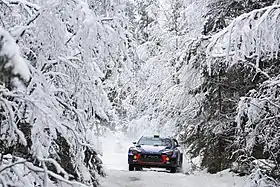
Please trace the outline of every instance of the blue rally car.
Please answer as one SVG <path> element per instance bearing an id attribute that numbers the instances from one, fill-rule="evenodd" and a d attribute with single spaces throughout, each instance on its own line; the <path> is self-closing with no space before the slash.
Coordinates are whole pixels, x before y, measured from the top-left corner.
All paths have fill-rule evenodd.
<path id="1" fill-rule="evenodd" d="M 183 155 L 182 150 L 176 139 L 168 138 L 163 138 L 155 135 L 153 136 L 142 136 L 138 142 L 133 142 L 134 146 L 129 148 L 128 157 L 129 171 L 137 170 L 141 170 L 143 168 L 148 168 L 152 167 L 163 168 L 169 169 L 171 173 L 175 173 L 179 169 L 181 169 L 183 161 Z"/>

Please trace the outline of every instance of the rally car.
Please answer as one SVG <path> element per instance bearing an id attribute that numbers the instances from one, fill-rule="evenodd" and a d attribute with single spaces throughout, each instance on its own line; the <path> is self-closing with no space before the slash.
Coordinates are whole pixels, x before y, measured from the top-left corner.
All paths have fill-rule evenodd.
<path id="1" fill-rule="evenodd" d="M 137 170 L 141 170 L 143 168 L 157 167 L 158 168 L 164 168 L 168 169 L 172 173 L 174 173 L 180 169 L 181 169 L 183 161 L 183 155 L 182 150 L 176 139 L 159 137 L 157 134 L 153 136 L 142 136 L 138 142 L 133 142 L 134 146 L 130 147 L 128 153 L 128 157 L 129 171 Z"/>

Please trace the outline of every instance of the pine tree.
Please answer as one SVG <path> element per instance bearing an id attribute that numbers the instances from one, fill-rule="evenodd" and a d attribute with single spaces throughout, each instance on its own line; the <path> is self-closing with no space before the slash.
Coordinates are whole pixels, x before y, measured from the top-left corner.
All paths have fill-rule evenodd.
<path id="1" fill-rule="evenodd" d="M 222 9 L 219 15 L 213 14 L 217 22 L 207 21 L 204 34 L 213 34 L 206 47 L 205 62 L 206 64 L 203 75 L 204 79 L 203 84 L 194 93 L 205 93 L 203 103 L 197 117 L 199 119 L 203 119 L 202 123 L 197 124 L 194 129 L 187 134 L 187 141 L 192 147 L 194 156 L 203 154 L 203 160 L 202 165 L 208 168 L 208 172 L 216 172 L 234 165 L 234 171 L 244 174 L 249 174 L 255 172 L 256 176 L 262 176 L 264 183 L 276 185 L 274 179 L 277 179 L 277 152 L 273 151 L 276 147 L 274 135 L 278 133 L 277 129 L 278 123 L 273 116 L 278 114 L 270 111 L 275 107 L 275 96 L 268 93 L 278 93 L 276 86 L 268 91 L 265 85 L 270 84 L 274 85 L 277 78 L 274 73 L 278 66 L 278 27 L 276 26 L 278 22 L 277 12 L 279 5 L 266 6 L 272 4 L 272 1 L 236 2 L 238 3 L 228 7 L 227 5 L 221 3 L 215 6 Z M 260 159 L 265 159 L 265 163 L 270 163 L 271 167 L 265 168 L 259 163 Z M 224 9 L 228 13 L 233 11 L 233 13 L 226 15 Z M 241 15 L 234 19 L 235 15 Z M 216 16 L 221 16 L 218 20 Z M 254 10 L 256 7 L 261 9 Z"/>

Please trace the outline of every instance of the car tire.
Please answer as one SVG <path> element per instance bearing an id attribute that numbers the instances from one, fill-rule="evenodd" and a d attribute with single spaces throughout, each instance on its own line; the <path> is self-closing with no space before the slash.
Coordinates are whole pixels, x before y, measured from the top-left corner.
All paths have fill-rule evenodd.
<path id="1" fill-rule="evenodd" d="M 177 167 L 171 167 L 170 170 L 171 173 L 176 173 L 177 169 Z"/>
<path id="2" fill-rule="evenodd" d="M 180 162 L 179 166 L 178 170 L 179 168 L 179 172 L 182 172 L 183 170 L 183 155 L 181 154 L 180 158 Z"/>
<path id="3" fill-rule="evenodd" d="M 134 165 L 130 164 L 129 165 L 129 171 L 134 171 L 135 167 Z"/>
<path id="4" fill-rule="evenodd" d="M 182 174 L 183 170 L 182 162 L 181 162 L 179 167 L 177 169 L 180 174 L 181 172 Z"/>

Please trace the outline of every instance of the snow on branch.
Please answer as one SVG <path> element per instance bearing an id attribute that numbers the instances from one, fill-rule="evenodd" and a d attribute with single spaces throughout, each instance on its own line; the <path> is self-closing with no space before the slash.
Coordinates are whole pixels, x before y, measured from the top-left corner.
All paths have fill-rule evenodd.
<path id="1" fill-rule="evenodd" d="M 37 5 L 32 3 L 25 0 L 1 0 L 1 2 L 5 3 L 7 5 L 16 5 L 21 4 L 26 6 L 30 8 L 32 8 L 37 11 L 41 8 Z"/>
<path id="2" fill-rule="evenodd" d="M 0 97 L 0 102 L 4 103 L 1 105 L 8 111 L 9 119 L 10 124 L 13 129 L 19 137 L 20 142 L 25 146 L 27 145 L 27 140 L 26 140 L 24 135 L 22 131 L 18 129 L 17 125 L 16 124 L 14 119 L 14 115 L 13 111 L 11 107 L 11 105 L 9 105 L 7 100 L 3 98 Z"/>
<path id="3" fill-rule="evenodd" d="M 27 160 L 9 155 L 3 155 L 4 159 L 3 158 L 3 163 L 0 167 L 0 184 L 2 183 L 3 186 L 10 186 L 11 184 L 15 184 L 16 180 L 16 178 L 20 178 L 21 180 L 17 182 L 18 186 L 34 186 L 34 184 L 38 184 L 42 185 L 43 182 L 45 186 L 54 186 L 49 184 L 50 183 L 54 183 L 54 181 L 52 181 L 47 177 L 45 177 L 45 175 L 50 176 L 58 182 L 66 184 L 70 186 L 86 186 L 81 183 L 74 181 L 70 181 L 68 178 L 68 174 L 57 164 L 55 160 L 51 159 L 44 159 L 40 160 L 40 161 L 44 167 L 42 168 L 37 166 L 32 163 L 27 161 Z M 48 162 L 54 164 L 57 170 L 56 174 L 55 172 L 51 171 L 46 168 L 46 162 Z M 14 171 L 15 176 L 11 178 L 9 173 L 10 171 Z M 57 173 L 60 173 L 64 174 L 62 176 L 58 174 Z M 44 181 L 42 181 L 42 178 L 44 178 Z M 16 160 L 13 162 L 11 161 Z"/>
<path id="4" fill-rule="evenodd" d="M 230 66 L 244 59 L 254 57 L 256 60 L 256 67 L 259 68 L 259 63 L 262 58 L 271 59 L 278 58 L 280 38 L 280 15 L 280 4 L 271 6 L 256 10 L 243 14 L 232 21 L 230 25 L 218 33 L 213 36 L 210 43 L 207 48 L 208 66 L 212 64 L 214 59 L 221 58 L 226 59 Z"/>
<path id="5" fill-rule="evenodd" d="M 20 53 L 20 49 L 11 35 L 1 27 L 0 28 L 0 57 L 3 58 L 7 58 L 7 61 L 0 62 L 1 68 L 0 70 L 2 74 L 4 72 L 2 71 L 7 71 L 11 73 L 15 76 L 18 75 L 23 79 L 26 81 L 28 81 L 30 77 L 30 74 L 29 69 L 27 64 L 21 56 Z"/>

